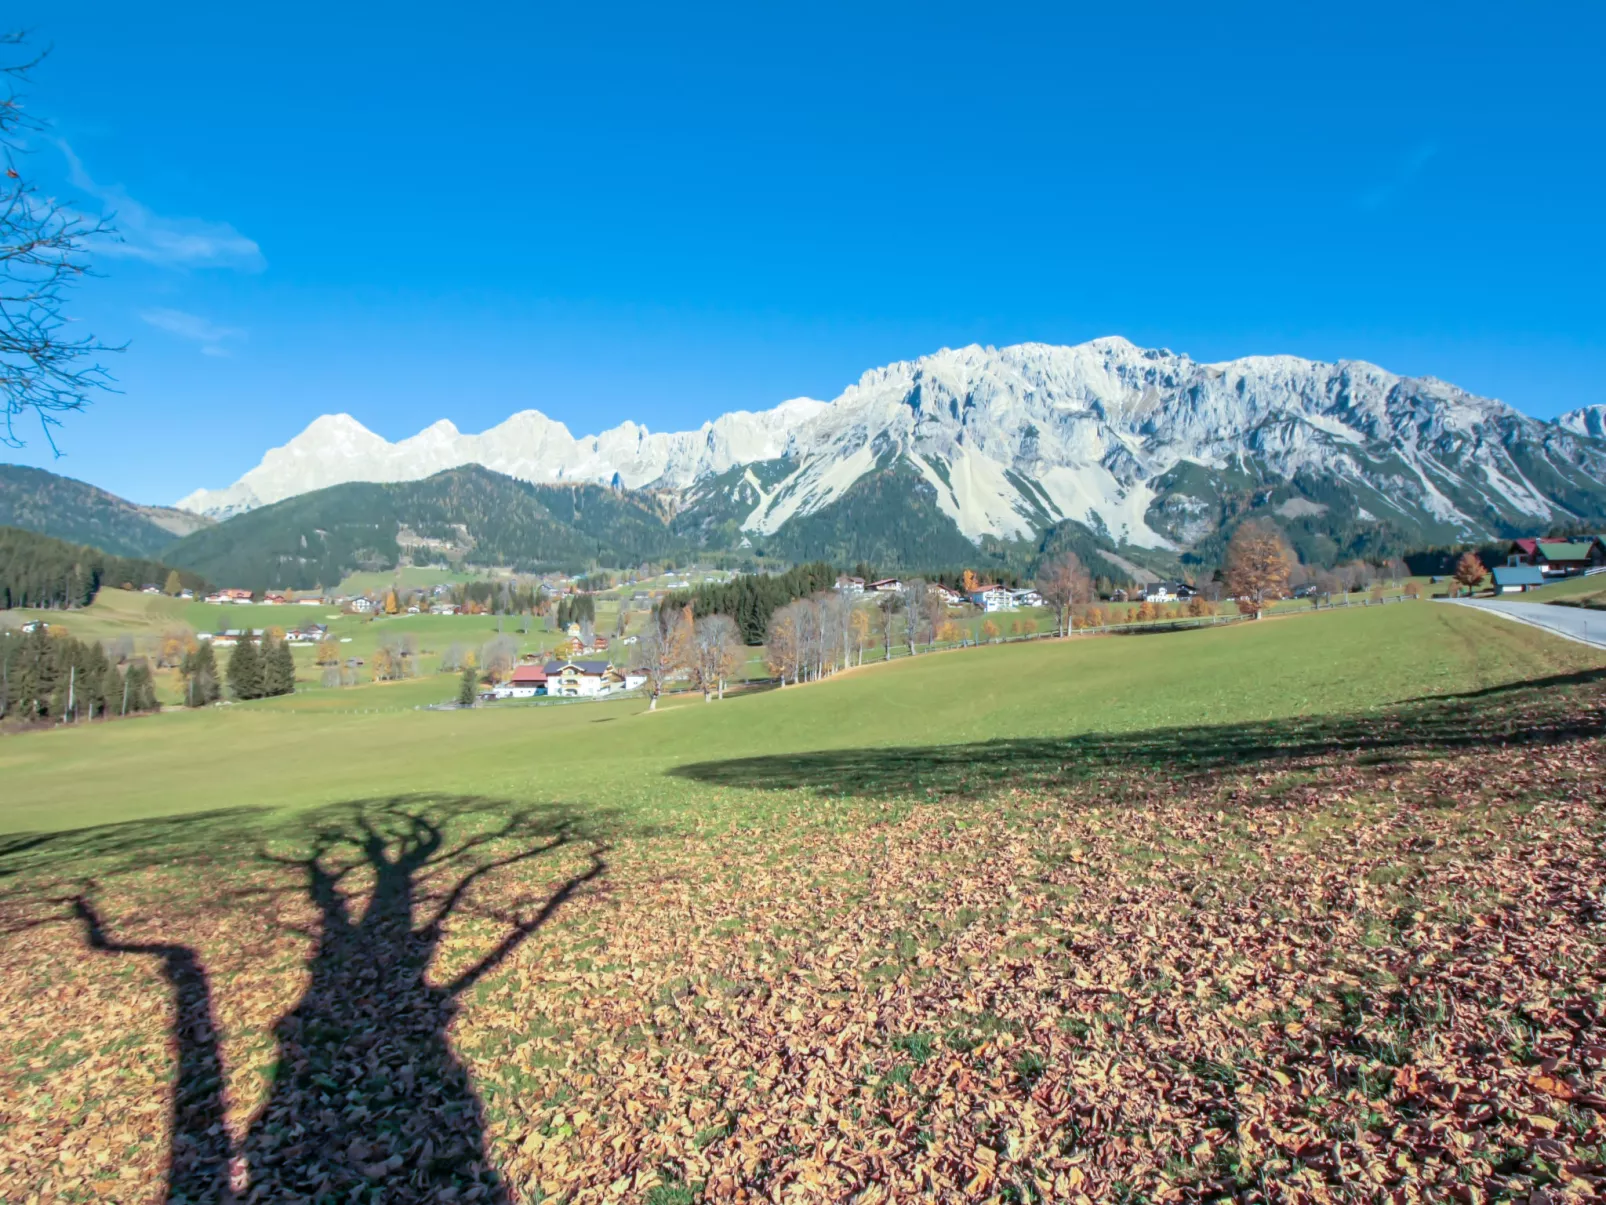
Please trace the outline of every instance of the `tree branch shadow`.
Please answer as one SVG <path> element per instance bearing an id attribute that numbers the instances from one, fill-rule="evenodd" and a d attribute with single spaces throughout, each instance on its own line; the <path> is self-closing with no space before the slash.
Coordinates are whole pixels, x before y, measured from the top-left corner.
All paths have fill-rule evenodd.
<path id="1" fill-rule="evenodd" d="M 241 864 L 291 873 L 290 884 L 225 892 L 222 898 L 262 915 L 265 896 L 289 894 L 310 904 L 317 917 L 305 992 L 273 1028 L 278 1051 L 270 1091 L 237 1150 L 231 1147 L 212 986 L 197 949 L 180 941 L 121 939 L 97 902 L 103 881 L 90 879 L 69 896 L 56 895 L 54 920 L 74 923 L 95 955 L 155 958 L 173 996 L 171 1040 L 177 1049 L 165 1198 L 174 1202 L 252 1200 L 510 1201 L 509 1190 L 487 1158 L 481 1102 L 447 1035 L 464 993 L 481 983 L 564 906 L 606 874 L 605 846 L 597 837 L 594 811 L 584 823 L 566 808 L 526 807 L 478 797 L 407 796 L 354 801 L 317 811 L 305 836 L 225 834 L 217 817 L 193 818 L 185 837 L 214 836 L 207 864 L 222 865 L 226 849 Z M 174 821 L 145 828 L 80 834 L 58 843 L 51 857 L 98 853 L 108 874 L 139 869 L 174 836 Z M 450 976 L 432 976 L 441 943 L 456 918 L 502 927 L 491 947 Z M 11 851 L 38 870 L 42 842 L 22 842 L 0 852 L 0 873 Z M 556 880 L 527 871 L 560 860 L 570 868 Z"/>

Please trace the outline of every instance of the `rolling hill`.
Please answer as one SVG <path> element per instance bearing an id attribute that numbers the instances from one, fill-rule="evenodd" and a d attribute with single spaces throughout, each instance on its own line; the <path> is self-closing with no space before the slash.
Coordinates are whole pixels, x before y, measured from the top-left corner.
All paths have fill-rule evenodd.
<path id="1" fill-rule="evenodd" d="M 135 504 L 89 484 L 32 467 L 0 464 L 0 526 L 14 527 L 80 545 L 87 545 L 117 557 L 154 558 L 180 537 L 216 524 L 211 517 L 179 509 Z"/>
<path id="2" fill-rule="evenodd" d="M 163 553 L 168 560 L 220 583 L 256 589 L 329 587 L 353 570 L 390 568 L 406 557 L 427 562 L 449 560 L 527 570 L 579 570 L 595 563 L 632 564 L 664 556 L 687 545 L 670 528 L 668 516 L 648 494 L 612 490 L 592 485 L 534 485 L 476 466 L 463 466 L 417 482 L 340 484 L 250 511 L 178 541 Z"/>

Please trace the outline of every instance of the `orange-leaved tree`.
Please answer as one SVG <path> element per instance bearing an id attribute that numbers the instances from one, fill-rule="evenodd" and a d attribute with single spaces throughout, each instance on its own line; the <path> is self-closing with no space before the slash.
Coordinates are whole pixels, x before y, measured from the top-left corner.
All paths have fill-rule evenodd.
<path id="1" fill-rule="evenodd" d="M 1242 612 L 1258 619 L 1267 601 L 1285 592 L 1293 559 L 1281 534 L 1273 527 L 1256 522 L 1248 522 L 1239 527 L 1228 547 L 1225 569 L 1226 592 L 1237 601 Z"/>
<path id="2" fill-rule="evenodd" d="M 1476 590 L 1488 572 L 1477 554 L 1469 550 L 1461 555 L 1456 564 L 1454 572 L 1455 580 L 1470 593 Z"/>

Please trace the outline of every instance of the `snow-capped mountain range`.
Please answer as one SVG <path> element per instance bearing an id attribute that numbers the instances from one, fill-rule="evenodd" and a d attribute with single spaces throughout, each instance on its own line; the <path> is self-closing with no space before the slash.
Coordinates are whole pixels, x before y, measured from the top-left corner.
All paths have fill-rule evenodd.
<path id="1" fill-rule="evenodd" d="M 574 437 L 565 426 L 529 409 L 480 434 L 464 434 L 444 420 L 393 444 L 345 414 L 321 417 L 230 487 L 189 494 L 179 507 L 221 518 L 338 483 L 412 481 L 472 463 L 531 482 L 591 484 L 666 491 L 677 506 L 705 504 L 718 492 L 748 533 L 768 534 L 832 506 L 871 475 L 900 468 L 970 540 L 1029 538 L 1063 519 L 1076 520 L 1116 541 L 1151 548 L 1184 547 L 1215 527 L 1226 494 L 1260 491 L 1287 515 L 1340 509 L 1361 523 L 1385 520 L 1444 539 L 1494 534 L 1507 527 L 1540 527 L 1570 516 L 1606 514 L 1606 407 L 1590 407 L 1548 424 L 1434 378 L 1403 377 L 1361 361 L 1317 362 L 1290 356 L 1257 356 L 1209 365 L 1110 336 L 1075 346 L 964 347 L 871 370 L 830 403 L 799 397 L 764 412 L 731 412 L 691 432 L 655 433 L 629 422 L 596 435 Z"/>
<path id="2" fill-rule="evenodd" d="M 1565 414 L 1557 421 L 1561 426 L 1576 433 L 1599 439 L 1606 438 L 1606 404 L 1595 404 Z"/>

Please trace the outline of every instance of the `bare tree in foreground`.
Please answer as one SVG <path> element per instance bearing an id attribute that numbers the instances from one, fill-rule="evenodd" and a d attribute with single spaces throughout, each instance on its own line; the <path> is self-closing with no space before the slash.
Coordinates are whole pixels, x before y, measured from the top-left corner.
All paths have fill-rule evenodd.
<path id="1" fill-rule="evenodd" d="M 95 357 L 113 350 L 89 335 L 73 339 L 66 334 L 69 319 L 63 312 L 70 287 L 89 272 L 88 249 L 94 239 L 115 235 L 108 221 L 90 219 L 52 198 L 44 197 L 21 170 L 27 135 L 43 131 L 45 124 L 24 111 L 20 87 L 43 56 L 29 54 L 25 33 L 0 33 L 0 76 L 5 77 L 0 103 L 0 153 L 4 160 L 4 176 L 0 178 L 0 379 L 5 395 L 4 429 L 0 441 L 11 447 L 24 446 L 16 428 L 19 419 L 32 410 L 53 452 L 57 450 L 51 428 L 61 425 L 57 414 L 83 409 L 90 391 L 110 385 L 110 376 Z"/>

